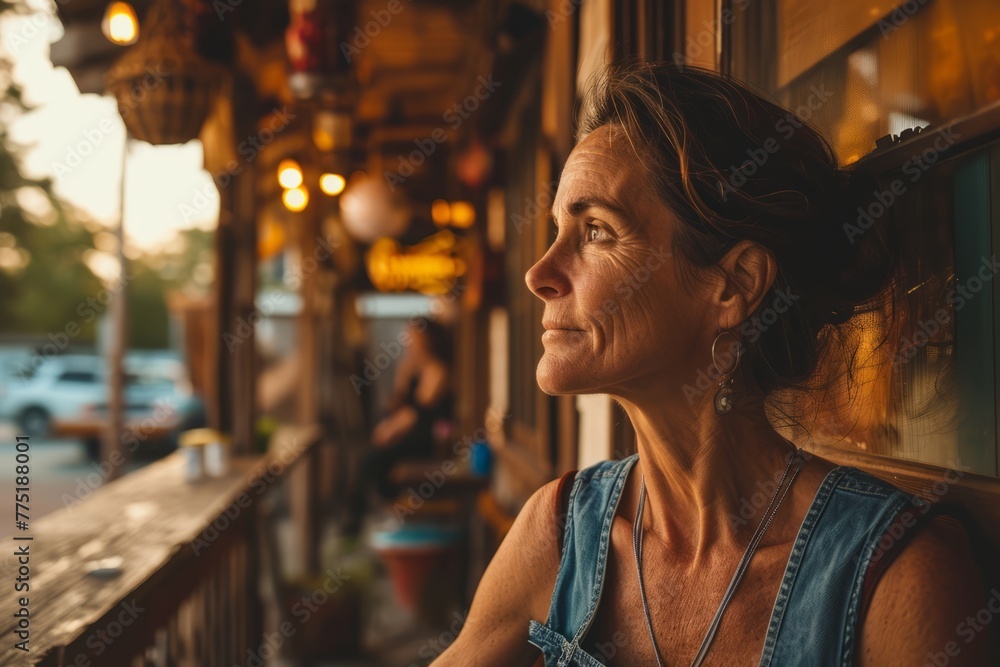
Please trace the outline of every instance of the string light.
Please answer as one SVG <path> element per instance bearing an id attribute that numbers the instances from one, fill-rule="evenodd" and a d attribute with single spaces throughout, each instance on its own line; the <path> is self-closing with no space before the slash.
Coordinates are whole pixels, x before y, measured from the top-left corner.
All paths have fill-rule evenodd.
<path id="1" fill-rule="evenodd" d="M 138 40 L 139 26 L 135 11 L 131 4 L 127 2 L 112 2 L 106 8 L 101 25 L 102 32 L 109 41 L 119 45 L 129 45 L 134 43 Z"/>
<path id="2" fill-rule="evenodd" d="M 282 196 L 283 203 L 287 209 L 293 212 L 300 212 L 307 207 L 309 200 L 308 191 L 303 187 L 299 186 L 291 188 L 285 190 Z"/>
<path id="3" fill-rule="evenodd" d="M 460 228 L 466 228 L 471 227 L 475 220 L 475 210 L 471 203 L 467 201 L 455 201 L 450 204 L 451 212 L 450 220 L 453 227 Z"/>
<path id="4" fill-rule="evenodd" d="M 431 206 L 431 217 L 436 226 L 443 227 L 447 225 L 451 217 L 451 211 L 450 206 L 446 200 L 442 199 L 436 199 Z"/>
<path id="5" fill-rule="evenodd" d="M 321 190 L 326 194 L 330 196 L 334 196 L 338 195 L 345 189 L 346 181 L 343 175 L 331 173 L 324 173 L 320 178 L 319 182 Z"/>
<path id="6" fill-rule="evenodd" d="M 278 168 L 278 181 L 281 186 L 286 189 L 298 188 L 303 182 L 303 176 L 301 168 L 295 160 L 289 159 L 285 159 L 280 162 Z"/>

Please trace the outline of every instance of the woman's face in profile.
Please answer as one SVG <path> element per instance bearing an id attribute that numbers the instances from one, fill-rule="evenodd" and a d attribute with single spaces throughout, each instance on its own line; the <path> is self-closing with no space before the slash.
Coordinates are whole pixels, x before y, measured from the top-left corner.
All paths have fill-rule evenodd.
<path id="1" fill-rule="evenodd" d="M 526 282 L 533 293 L 545 302 L 542 337 L 544 352 L 536 371 L 540 389 L 549 394 L 610 393 L 625 395 L 659 386 L 669 378 L 679 391 L 684 383 L 694 381 L 697 368 L 705 363 L 704 331 L 711 331 L 717 323 L 702 321 L 707 317 L 703 299 L 683 291 L 675 268 L 679 259 L 671 254 L 671 236 L 674 223 L 671 212 L 653 193 L 644 170 L 630 150 L 627 137 L 605 125 L 585 137 L 574 149 L 565 164 L 552 209 L 558 236 L 545 254 L 526 274 Z"/>

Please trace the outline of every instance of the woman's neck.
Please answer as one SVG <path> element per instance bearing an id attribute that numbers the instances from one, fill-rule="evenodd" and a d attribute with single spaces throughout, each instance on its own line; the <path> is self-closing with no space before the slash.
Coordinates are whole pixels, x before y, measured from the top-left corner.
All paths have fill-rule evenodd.
<path id="1" fill-rule="evenodd" d="M 648 404 L 618 398 L 636 430 L 639 460 L 634 471 L 637 490 L 640 476 L 644 476 L 647 496 L 643 523 L 647 535 L 668 545 L 672 554 L 695 565 L 703 561 L 719 547 L 743 550 L 761 519 L 795 447 L 772 428 L 766 417 L 762 403 L 742 395 L 734 409 L 726 415 L 717 415 L 709 395 L 708 399 L 692 407 Z"/>

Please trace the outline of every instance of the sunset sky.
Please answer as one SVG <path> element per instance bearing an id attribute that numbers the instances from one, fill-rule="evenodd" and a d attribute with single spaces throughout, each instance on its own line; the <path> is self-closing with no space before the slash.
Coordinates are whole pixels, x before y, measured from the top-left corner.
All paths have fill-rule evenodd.
<path id="1" fill-rule="evenodd" d="M 111 96 L 81 95 L 67 69 L 52 67 L 48 45 L 62 37 L 62 26 L 54 15 L 54 7 L 44 0 L 28 0 L 38 15 L 9 18 L 0 23 L 2 46 L 15 63 L 14 77 L 22 87 L 26 102 L 36 108 L 16 119 L 9 128 L 12 139 L 27 147 L 22 154 L 22 168 L 27 177 L 52 177 L 58 197 L 88 212 L 95 219 L 109 226 L 116 224 L 119 216 L 124 127 Z M 168 241 L 181 227 L 213 228 L 217 222 L 218 202 L 209 173 L 202 168 L 202 145 L 196 140 L 183 145 L 159 147 L 133 140 L 128 162 L 125 223 L 126 234 L 134 245 L 149 251 Z M 185 221 L 180 213 L 182 206 L 195 208 L 198 214 Z M 207 205 L 197 208 L 206 192 L 211 195 Z"/>

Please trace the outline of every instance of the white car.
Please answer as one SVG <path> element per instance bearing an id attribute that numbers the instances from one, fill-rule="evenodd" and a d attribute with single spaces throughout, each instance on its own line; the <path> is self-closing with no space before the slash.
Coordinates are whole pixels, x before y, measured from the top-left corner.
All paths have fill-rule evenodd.
<path id="1" fill-rule="evenodd" d="M 36 361 L 29 357 L 20 365 L 19 372 L 8 379 L 3 388 L 3 394 L 0 398 L 0 419 L 15 422 L 23 434 L 35 437 L 42 437 L 49 434 L 53 419 L 78 414 L 84 406 L 103 399 L 107 391 L 102 372 L 103 364 L 100 358 L 94 355 L 64 355 Z"/>
<path id="2" fill-rule="evenodd" d="M 108 388 L 104 360 L 94 355 L 63 355 L 44 360 L 35 369 L 28 358 L 23 365 L 28 372 L 35 371 L 27 380 L 17 376 L 6 385 L 4 395 L 0 397 L 0 420 L 14 421 L 22 433 L 33 437 L 56 436 L 75 436 L 85 440 L 89 450 L 96 450 L 107 423 Z M 131 352 L 125 358 L 125 407 L 126 427 L 136 430 L 143 440 L 166 437 L 187 424 L 198 424 L 201 418 L 202 403 L 192 392 L 183 363 L 173 356 L 153 353 Z"/>

